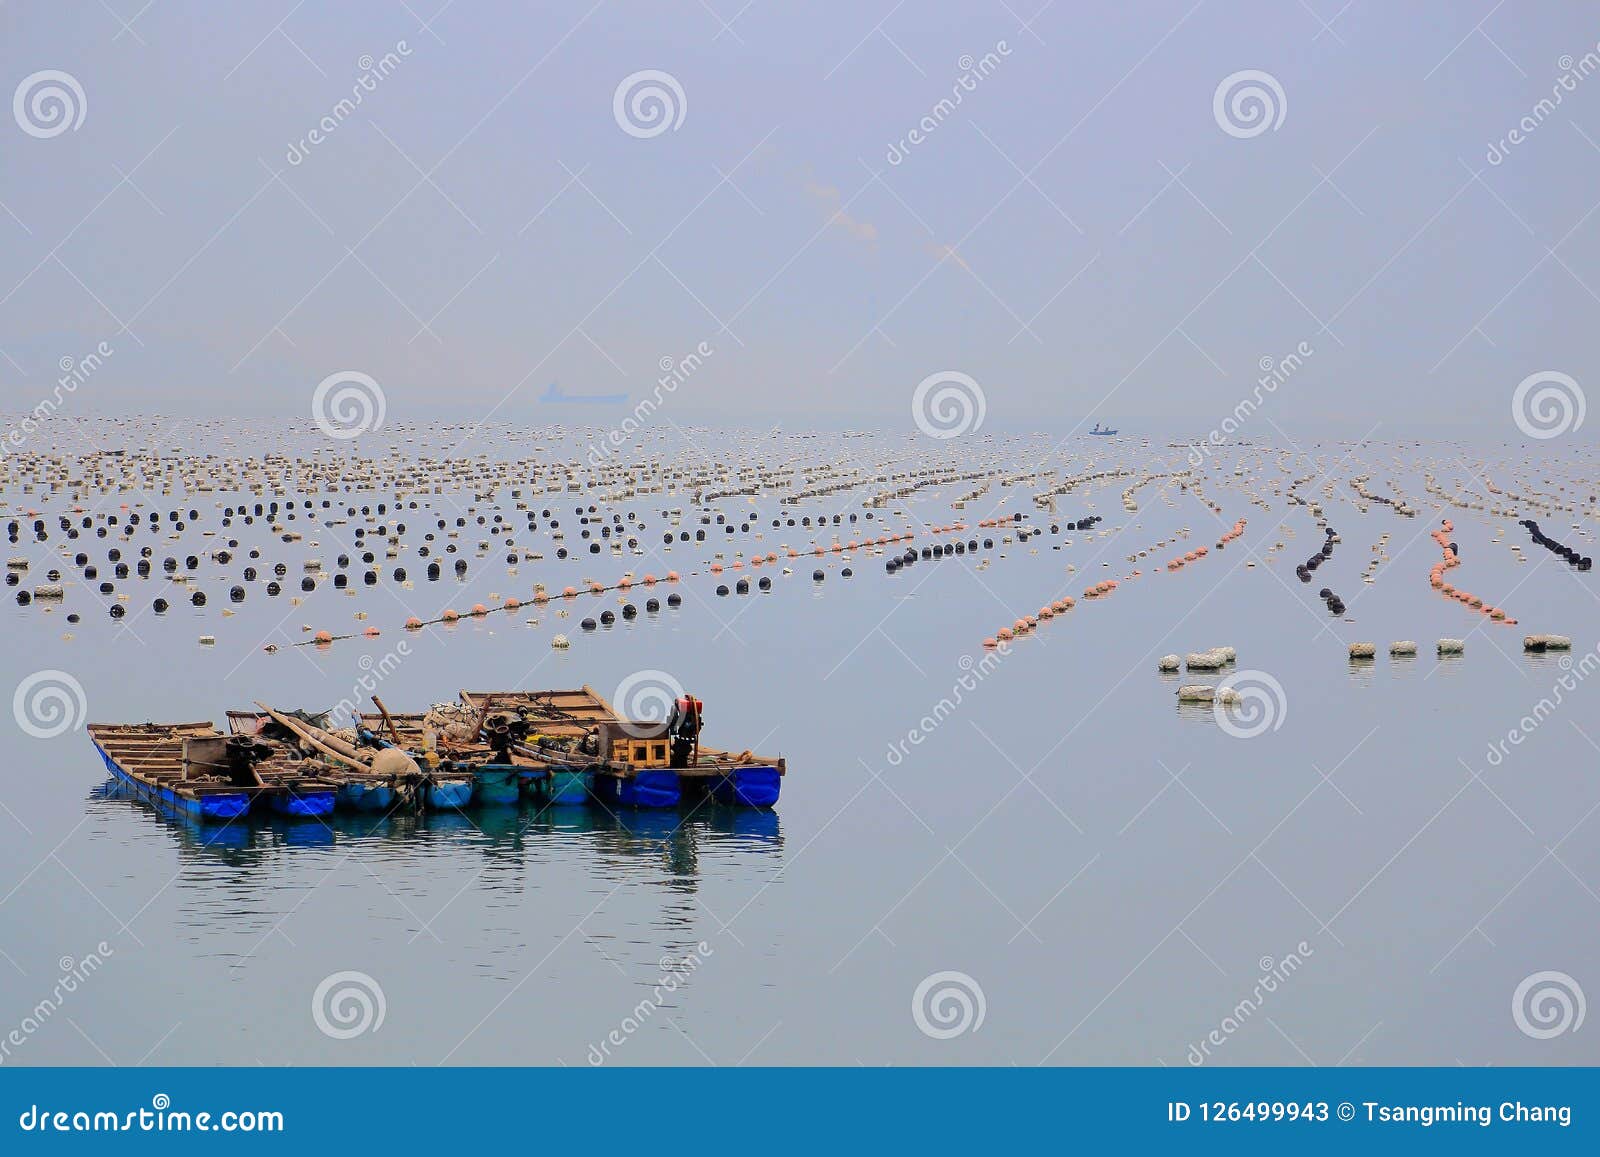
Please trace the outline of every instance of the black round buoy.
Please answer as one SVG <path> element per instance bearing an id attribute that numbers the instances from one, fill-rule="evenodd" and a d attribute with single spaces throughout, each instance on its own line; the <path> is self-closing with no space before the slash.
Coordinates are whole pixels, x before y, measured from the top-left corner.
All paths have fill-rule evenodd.
<path id="1" fill-rule="evenodd" d="M 231 601 L 235 603 L 241 603 L 245 600 L 246 594 L 245 587 L 236 585 L 230 588 L 229 596 Z"/>
<path id="2" fill-rule="evenodd" d="M 667 606 L 670 608 L 680 608 L 682 601 L 682 596 L 676 593 L 671 593 L 667 599 Z"/>
<path id="3" fill-rule="evenodd" d="M 632 603 L 627 603 L 623 605 L 621 612 L 624 619 L 631 620 L 637 616 L 638 612 L 637 608 Z"/>
<path id="4" fill-rule="evenodd" d="M 587 631 L 592 631 L 596 629 L 596 621 L 592 618 L 587 617 L 582 620 L 580 625 L 582 630 Z"/>
<path id="5" fill-rule="evenodd" d="M 724 584 L 719 584 L 715 590 L 715 594 L 719 596 L 727 596 L 729 593 L 729 588 Z"/>
<path id="6" fill-rule="evenodd" d="M 772 587 L 772 581 L 770 577 L 763 576 L 758 583 L 759 589 L 763 591 L 770 591 Z"/>
<path id="7" fill-rule="evenodd" d="M 652 598 L 647 599 L 645 606 L 646 612 L 655 613 L 659 612 L 660 606 L 659 600 Z"/>
<path id="8" fill-rule="evenodd" d="M 169 605 L 166 599 L 158 597 L 153 601 L 153 609 L 156 614 L 163 614 L 168 610 Z"/>
<path id="9" fill-rule="evenodd" d="M 825 576 L 822 570 L 818 569 L 813 571 L 812 577 L 814 582 L 823 582 Z"/>

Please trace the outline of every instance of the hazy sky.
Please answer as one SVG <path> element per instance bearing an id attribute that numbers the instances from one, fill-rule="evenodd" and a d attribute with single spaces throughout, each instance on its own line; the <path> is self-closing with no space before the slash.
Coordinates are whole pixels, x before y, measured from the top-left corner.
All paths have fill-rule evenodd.
<path id="1" fill-rule="evenodd" d="M 1600 42 L 1600 9 L 1588 3 L 1145 0 L 1095 6 L 1033 0 L 488 3 L 399 0 L 327 4 L 13 0 L 0 8 L 0 72 L 7 95 L 43 69 L 69 73 L 83 92 L 81 125 L 64 130 L 27 104 L 0 120 L 0 409 L 33 408 L 59 371 L 105 342 L 114 351 L 67 403 L 86 412 L 175 410 L 306 415 L 313 388 L 331 372 L 357 369 L 381 383 L 391 420 L 442 413 L 517 421 L 605 421 L 602 407 L 540 402 L 545 392 L 645 395 L 659 370 L 705 342 L 715 351 L 672 400 L 685 420 L 908 423 L 911 392 L 931 372 L 956 369 L 981 383 L 992 425 L 1064 430 L 1082 416 L 1211 427 L 1254 385 L 1260 360 L 1313 350 L 1271 403 L 1283 427 L 1473 422 L 1515 438 L 1508 407 L 1518 381 L 1547 369 L 1592 382 L 1600 278 L 1600 76 L 1557 82 Z M 683 92 L 676 128 L 618 124 L 613 99 L 623 78 L 647 68 L 669 73 Z M 1271 127 L 1217 120 L 1217 85 L 1241 69 L 1267 72 L 1283 92 Z M 394 66 L 345 110 L 367 62 L 389 53 Z M 1534 127 L 1491 165 L 1487 153 L 1526 117 Z M 957 80 L 988 53 L 991 68 L 963 89 Z M 305 144 L 323 117 L 336 125 L 320 143 Z M 923 117 L 933 129 L 905 147 Z"/>

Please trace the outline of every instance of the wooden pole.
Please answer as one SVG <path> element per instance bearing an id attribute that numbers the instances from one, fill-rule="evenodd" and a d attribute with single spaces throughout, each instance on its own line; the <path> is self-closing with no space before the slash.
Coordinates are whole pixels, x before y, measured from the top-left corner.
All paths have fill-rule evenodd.
<path id="1" fill-rule="evenodd" d="M 389 713 L 379 697 L 375 693 L 371 699 L 377 707 L 390 734 L 397 747 L 403 747 L 398 731 Z"/>
<path id="2" fill-rule="evenodd" d="M 276 721 L 304 739 L 318 750 L 341 762 L 363 772 L 371 773 L 370 766 L 328 744 L 313 733 L 312 729 L 300 722 L 284 715 L 257 701 L 257 705 Z"/>

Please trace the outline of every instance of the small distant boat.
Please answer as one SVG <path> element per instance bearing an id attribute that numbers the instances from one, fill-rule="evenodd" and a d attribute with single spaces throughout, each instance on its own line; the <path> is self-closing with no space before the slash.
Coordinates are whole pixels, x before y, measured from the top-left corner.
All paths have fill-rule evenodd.
<path id="1" fill-rule="evenodd" d="M 1104 427 L 1097 421 L 1094 427 L 1088 433 L 1095 436 L 1113 436 L 1119 433 L 1117 429 L 1108 427 Z"/>

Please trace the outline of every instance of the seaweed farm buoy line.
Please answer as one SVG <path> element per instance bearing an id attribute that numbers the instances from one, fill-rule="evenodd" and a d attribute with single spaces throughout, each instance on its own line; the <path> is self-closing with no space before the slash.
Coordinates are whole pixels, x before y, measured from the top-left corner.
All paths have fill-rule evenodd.
<path id="1" fill-rule="evenodd" d="M 1441 547 L 1444 556 L 1430 571 L 1430 585 L 1441 594 L 1490 617 L 1493 622 L 1515 625 L 1517 621 L 1501 608 L 1487 604 L 1479 597 L 1458 589 L 1443 579 L 1446 572 L 1460 565 L 1459 548 L 1449 537 L 1454 528 L 1452 522 L 1447 518 L 1442 520 L 1441 527 L 1432 532 L 1431 536 Z"/>
<path id="2" fill-rule="evenodd" d="M 1531 519 L 1524 519 L 1518 524 L 1529 530 L 1534 542 L 1561 557 L 1577 570 L 1586 572 L 1592 568 L 1592 558 L 1580 554 L 1577 550 L 1567 546 L 1543 534 L 1537 522 Z"/>

